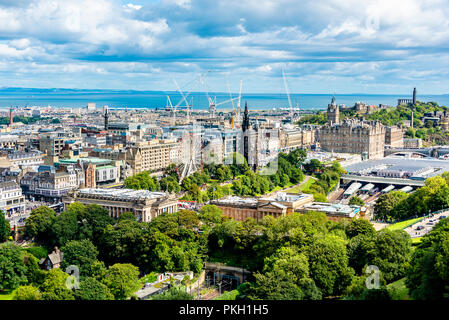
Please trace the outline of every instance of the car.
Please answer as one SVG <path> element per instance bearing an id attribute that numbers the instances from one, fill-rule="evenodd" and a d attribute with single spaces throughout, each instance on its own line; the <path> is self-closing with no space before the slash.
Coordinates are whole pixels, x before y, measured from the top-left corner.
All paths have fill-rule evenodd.
<path id="1" fill-rule="evenodd" d="M 439 219 L 441 220 L 446 218 L 446 216 L 440 216 Z"/>
<path id="2" fill-rule="evenodd" d="M 432 222 L 427 222 L 426 225 L 434 225 L 434 223 Z"/>
<path id="3" fill-rule="evenodd" d="M 421 230 L 425 228 L 424 226 L 418 226 L 418 228 L 417 226 L 415 230 Z"/>

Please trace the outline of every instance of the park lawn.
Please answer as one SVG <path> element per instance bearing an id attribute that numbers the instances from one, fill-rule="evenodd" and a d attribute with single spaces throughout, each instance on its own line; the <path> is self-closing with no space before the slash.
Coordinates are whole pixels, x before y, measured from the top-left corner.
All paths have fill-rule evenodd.
<path id="1" fill-rule="evenodd" d="M 4 292 L 0 291 L 0 300 L 11 300 L 13 299 L 14 291 L 10 291 Z"/>
<path id="2" fill-rule="evenodd" d="M 409 291 L 405 284 L 405 277 L 403 278 L 398 280 L 394 282 L 387 285 L 387 289 L 389 292 L 393 300 L 411 300 L 411 299 L 409 295 Z"/>
<path id="3" fill-rule="evenodd" d="M 420 221 L 424 218 L 422 217 L 418 217 L 420 218 L 416 218 L 403 221 L 389 225 L 387 228 L 388 229 L 392 231 L 405 229 L 411 225 Z"/>
<path id="4" fill-rule="evenodd" d="M 419 238 L 413 238 L 411 239 L 412 243 L 413 244 L 417 244 L 421 242 L 422 241 L 422 237 L 417 237 Z"/>

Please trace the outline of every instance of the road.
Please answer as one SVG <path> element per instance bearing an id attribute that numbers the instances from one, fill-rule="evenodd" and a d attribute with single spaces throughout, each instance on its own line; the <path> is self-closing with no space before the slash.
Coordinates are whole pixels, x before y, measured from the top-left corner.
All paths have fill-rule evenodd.
<path id="1" fill-rule="evenodd" d="M 424 236 L 426 234 L 432 230 L 436 223 L 437 224 L 440 220 L 438 219 L 442 216 L 444 216 L 448 217 L 449 215 L 449 210 L 438 214 L 433 215 L 435 216 L 429 218 L 425 218 L 419 222 L 411 226 L 404 229 L 411 237 L 412 238 L 416 238 Z M 419 227 L 423 227 L 424 229 L 419 230 L 415 230 Z"/>

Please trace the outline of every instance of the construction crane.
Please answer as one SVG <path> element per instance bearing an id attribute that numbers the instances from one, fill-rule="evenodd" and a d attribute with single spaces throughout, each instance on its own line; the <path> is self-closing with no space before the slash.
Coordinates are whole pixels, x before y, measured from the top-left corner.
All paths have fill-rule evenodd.
<path id="1" fill-rule="evenodd" d="M 289 114 L 291 119 L 293 119 L 293 109 L 291 101 L 288 87 L 285 75 L 284 67 L 282 67 L 282 73 L 284 84 L 288 99 L 290 109 Z"/>
<path id="2" fill-rule="evenodd" d="M 229 90 L 230 95 L 230 99 L 228 100 L 223 101 L 219 103 L 216 102 L 216 97 L 213 98 L 213 99 L 209 96 L 205 81 L 203 77 L 201 79 L 202 85 L 203 83 L 204 88 L 208 101 L 209 105 L 209 109 L 210 117 L 213 118 L 215 117 L 216 109 L 218 106 L 231 102 L 233 107 L 233 111 L 235 109 L 233 101 L 240 99 L 238 98 L 232 98 L 232 95 Z M 228 89 L 229 87 L 229 82 L 228 84 Z"/>
<path id="3" fill-rule="evenodd" d="M 226 79 L 227 87 L 229 94 L 232 105 L 231 125 L 232 129 L 236 128 L 235 127 L 235 108 L 233 99 L 230 87 L 228 76 L 228 74 L 226 74 Z M 237 99 L 238 101 L 238 98 Z"/>
<path id="4" fill-rule="evenodd" d="M 188 101 L 187 103 L 186 95 L 185 97 L 181 89 L 176 81 L 177 80 L 173 80 L 177 88 L 179 93 L 180 93 L 182 97 L 185 102 L 186 106 L 187 120 L 187 122 L 190 122 L 190 119 L 191 107 L 193 107 L 193 105 L 191 106 L 190 107 Z"/>
<path id="5" fill-rule="evenodd" d="M 167 98 L 167 105 L 166 110 L 170 108 L 172 112 L 172 116 L 175 124 L 176 118 L 176 112 L 178 111 L 178 107 L 181 108 L 181 103 L 185 101 L 186 106 L 187 118 L 190 122 L 190 118 L 191 112 L 193 108 L 193 104 L 189 105 L 188 101 L 187 103 L 187 98 L 195 87 L 201 80 L 204 75 L 200 74 L 199 76 L 192 81 L 193 85 L 192 85 L 190 90 L 191 91 L 186 94 L 183 93 L 178 84 L 173 78 L 173 81 L 177 87 L 177 91 L 181 94 L 182 98 L 175 106 L 173 106 L 169 97 L 168 95 Z M 209 72 L 211 71 L 207 71 L 206 74 Z"/>

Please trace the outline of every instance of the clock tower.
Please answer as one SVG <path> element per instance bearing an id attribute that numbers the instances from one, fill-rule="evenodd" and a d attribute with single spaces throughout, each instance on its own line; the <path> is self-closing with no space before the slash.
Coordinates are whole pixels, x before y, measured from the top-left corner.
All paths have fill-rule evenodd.
<path id="1" fill-rule="evenodd" d="M 335 97 L 333 95 L 331 102 L 331 104 L 328 104 L 327 114 L 328 124 L 330 125 L 335 124 L 339 124 L 339 107 L 336 103 Z"/>

